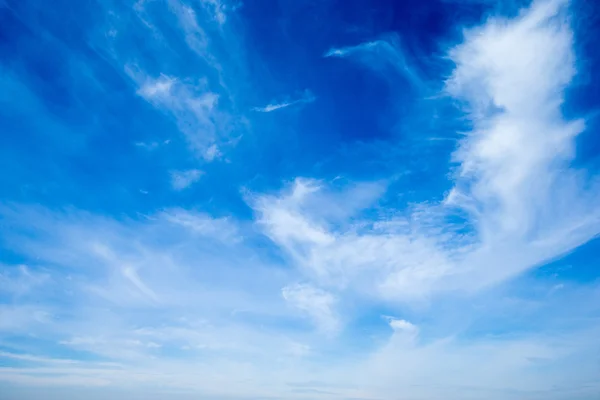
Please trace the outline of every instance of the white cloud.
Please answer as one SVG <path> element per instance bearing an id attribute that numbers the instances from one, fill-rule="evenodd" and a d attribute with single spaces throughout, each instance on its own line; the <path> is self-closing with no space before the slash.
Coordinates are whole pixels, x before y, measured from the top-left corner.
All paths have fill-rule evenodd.
<path id="1" fill-rule="evenodd" d="M 510 393 L 524 399 L 540 399 L 546 397 L 558 399 L 567 399 L 576 395 L 582 387 L 586 387 L 579 396 L 592 399 L 599 388 L 593 381 L 593 374 L 587 366 L 591 359 L 585 355 L 585 346 L 573 346 L 575 338 L 550 338 L 541 336 L 508 340 L 501 338 L 476 339 L 466 343 L 454 338 L 450 338 L 423 344 L 406 337 L 406 332 L 400 331 L 393 334 L 387 343 L 376 352 L 370 360 L 362 366 L 365 377 L 356 376 L 357 382 L 367 384 L 368 378 L 373 386 L 384 388 L 375 392 L 382 397 L 398 388 L 403 388 L 406 397 L 429 399 L 442 397 L 450 399 L 503 399 Z M 576 357 L 584 367 L 576 371 L 559 373 L 554 369 L 570 357 Z M 580 338 L 586 341 L 590 332 Z M 542 371 L 542 364 L 550 369 Z"/>
<path id="2" fill-rule="evenodd" d="M 393 80 L 396 80 L 398 75 L 402 77 L 412 84 L 416 88 L 423 88 L 424 82 L 420 75 L 418 70 L 410 63 L 405 51 L 402 47 L 400 38 L 395 34 L 391 34 L 386 37 L 379 40 L 362 43 L 357 45 L 338 48 L 332 48 L 322 56 L 328 58 L 334 57 L 339 58 L 349 58 L 354 59 Z M 389 71 L 395 73 L 390 76 Z"/>
<path id="3" fill-rule="evenodd" d="M 62 282 L 58 307 L 46 309 L 25 306 L 2 308 L 0 321 L 8 322 L 0 336 L 5 349 L 18 348 L 23 366 L 2 368 L 0 380 L 41 386 L 88 387 L 99 381 L 114 388 L 118 399 L 121 390 L 145 396 L 155 383 L 176 392 L 172 398 L 179 398 L 181 390 L 235 396 L 262 395 L 294 397 L 288 382 L 306 382 L 302 388 L 329 391 L 332 397 L 387 397 L 401 389 L 410 397 L 464 399 L 473 390 L 476 398 L 505 399 L 507 387 L 522 398 L 534 398 L 537 392 L 554 390 L 553 385 L 560 385 L 566 398 L 573 397 L 581 387 L 594 394 L 596 331 L 571 331 L 569 323 L 597 313 L 599 291 L 593 296 L 585 295 L 591 310 L 581 310 L 579 295 L 569 301 L 567 287 L 556 293 L 556 304 L 565 308 L 551 307 L 553 317 L 568 329 L 556 335 L 545 333 L 463 339 L 446 330 L 441 337 L 429 338 L 431 331 L 406 320 L 387 316 L 389 338 L 361 337 L 365 345 L 349 344 L 343 336 L 332 339 L 319 333 L 333 334 L 343 328 L 341 320 L 356 318 L 355 308 L 369 292 L 351 296 L 307 283 L 285 284 L 293 279 L 279 267 L 266 271 L 252 251 L 239 242 L 232 248 L 227 239 L 232 221 L 215 220 L 204 214 L 187 214 L 181 210 L 170 210 L 135 221 L 113 220 L 77 212 L 61 214 L 29 208 L 2 210 L 2 218 L 15 229 L 2 233 L 16 252 L 37 256 L 37 264 L 53 264 L 52 282 Z M 61 347 L 87 352 L 108 362 L 104 364 L 86 360 L 74 364 L 47 356 L 22 342 L 12 343 L 9 338 L 19 332 L 53 340 Z M 300 209 L 310 204 L 310 195 L 317 195 L 318 182 L 304 181 L 291 194 Z M 288 329 L 290 308 L 311 320 L 319 329 L 318 334 Z M 150 288 L 161 303 L 148 300 L 148 296 L 126 277 L 126 268 L 134 266 L 145 287 Z M 356 210 L 323 210 L 321 217 L 345 218 Z M 519 303 L 495 311 L 508 314 L 522 311 Z M 470 301 L 455 312 L 473 316 Z M 36 291 L 38 297 L 46 290 L 45 286 Z M 542 374 L 540 367 L 556 372 Z M 188 348 L 183 358 L 180 349 Z M 326 198 L 336 199 L 334 192 Z"/>
<path id="4" fill-rule="evenodd" d="M 149 79 L 144 82 L 143 83 L 138 90 L 137 93 L 147 100 L 151 101 L 164 99 L 168 98 L 171 94 L 171 90 L 173 85 L 176 81 L 174 78 L 163 75 L 156 79 Z"/>
<path id="5" fill-rule="evenodd" d="M 293 260 L 307 276 L 323 284 L 341 289 L 349 286 L 368 293 L 378 293 L 383 296 L 409 298 L 422 295 L 430 290 L 435 282 L 450 268 L 451 253 L 442 252 L 441 245 L 445 238 L 439 235 L 430 236 L 432 230 L 427 219 L 432 217 L 430 210 L 419 213 L 415 212 L 410 218 L 399 218 L 392 224 L 376 223 L 360 218 L 364 208 L 372 207 L 383 191 L 382 185 L 374 184 L 350 185 L 341 189 L 332 190 L 314 181 L 298 179 L 290 189 L 285 191 L 280 197 L 264 196 L 251 203 L 259 214 L 257 219 L 267 235 L 289 253 Z"/>
<path id="6" fill-rule="evenodd" d="M 474 127 L 461 142 L 454 158 L 461 164 L 455 187 L 448 197 L 447 203 L 461 208 L 471 214 L 483 245 L 465 262 L 483 269 L 482 258 L 493 260 L 481 278 L 486 281 L 501 279 L 558 256 L 589 240 L 600 232 L 600 192 L 596 178 L 589 182 L 585 172 L 569 166 L 575 155 L 575 136 L 585 128 L 582 120 L 568 121 L 562 115 L 561 106 L 564 100 L 564 91 L 576 72 L 577 65 L 573 48 L 573 34 L 568 24 L 567 1 L 539 1 L 514 20 L 490 19 L 485 26 L 465 33 L 465 42 L 450 51 L 450 57 L 457 65 L 447 84 L 448 93 L 463 102 Z M 498 263 L 507 251 L 520 256 Z"/>
<path id="7" fill-rule="evenodd" d="M 272 104 L 269 104 L 263 107 L 257 107 L 253 108 L 254 111 L 267 113 L 280 109 L 285 108 L 291 105 L 292 105 L 292 103 L 286 102 L 282 103 Z"/>
<path id="8" fill-rule="evenodd" d="M 36 351 L 26 344 L 12 344 L 11 335 L 32 333 L 49 341 L 116 362 L 122 362 L 126 367 L 107 367 L 101 373 L 109 382 L 121 384 L 141 376 L 148 378 L 158 373 L 171 380 L 165 357 L 174 362 L 177 368 L 184 367 L 175 355 L 168 355 L 174 348 L 189 347 L 193 353 L 187 357 L 195 360 L 220 358 L 224 364 L 221 371 L 239 369 L 241 380 L 246 360 L 276 359 L 278 350 L 302 339 L 259 329 L 245 321 L 246 316 L 253 319 L 286 317 L 288 311 L 279 291 L 285 278 L 256 259 L 255 255 L 239 245 L 237 222 L 226 219 L 212 219 L 206 214 L 169 210 L 137 220 L 116 221 L 79 212 L 51 213 L 42 209 L 21 207 L 17 209 L 0 209 L 4 221 L 10 221 L 15 230 L 2 232 L 2 238 L 14 244 L 14 250 L 35 257 L 38 265 L 52 265 L 52 275 L 27 299 L 18 306 L 0 305 L 0 339 L 5 349 L 13 346 L 20 351 Z M 51 367 L 47 376 L 36 364 L 34 373 L 21 366 L 11 371 L 11 375 L 34 380 L 43 385 L 54 376 L 58 385 L 69 375 L 93 377 L 97 373 L 83 369 L 91 364 L 83 361 L 66 372 Z M 171 382 L 172 387 L 209 387 L 186 377 Z M 285 357 L 298 357 L 301 348 L 286 352 Z M 233 310 L 243 310 L 243 314 L 233 315 Z M 158 352 L 162 361 L 155 365 Z M 44 307 L 34 304 L 44 300 Z M 46 292 L 53 293 L 52 297 L 46 298 Z M 273 352 L 264 351 L 273 345 Z M 138 363 L 145 364 L 141 372 Z M 30 359 L 35 364 L 42 361 Z"/>
<path id="9" fill-rule="evenodd" d="M 0 304 L 0 332 L 19 333 L 26 332 L 38 326 L 46 324 L 51 321 L 52 316 L 48 311 L 48 307 L 36 305 L 29 305 L 25 303 L 16 305 L 6 304 Z"/>
<path id="10" fill-rule="evenodd" d="M 173 77 L 162 75 L 156 78 L 150 77 L 130 65 L 127 69 L 128 74 L 139 84 L 138 94 L 150 103 L 172 116 L 177 124 L 180 130 L 185 136 L 190 147 L 207 161 L 213 161 L 220 154 L 215 142 L 219 137 L 218 131 L 227 129 L 228 117 L 218 109 L 218 95 L 207 89 L 207 83 L 203 81 L 193 82 L 185 82 Z"/>
<path id="11" fill-rule="evenodd" d="M 219 147 L 215 144 L 211 144 L 206 150 L 204 154 L 204 158 L 209 162 L 214 160 L 220 157 L 222 154 L 219 149 Z"/>
<path id="12" fill-rule="evenodd" d="M 343 223 L 322 212 L 334 203 L 341 208 L 354 209 L 344 200 L 353 198 L 350 193 L 340 189 L 337 196 L 323 199 L 319 194 L 323 187 L 314 185 L 296 195 L 298 183 L 291 192 L 284 190 L 279 197 L 265 196 L 254 204 L 266 233 L 292 256 L 297 265 L 318 283 L 370 293 L 389 299 L 422 300 L 436 294 L 477 289 L 502 281 L 557 257 L 595 237 L 600 231 L 600 192 L 597 181 L 568 165 L 574 156 L 575 137 L 584 127 L 583 121 L 566 121 L 561 112 L 564 90 L 576 71 L 572 32 L 568 24 L 565 1 L 540 2 L 513 20 L 491 18 L 484 26 L 465 31 L 465 41 L 449 51 L 450 58 L 457 65 L 447 82 L 447 92 L 462 103 L 474 127 L 460 142 L 454 157 L 459 164 L 454 186 L 443 203 L 416 205 L 406 210 L 386 210 L 387 215 L 395 215 L 391 220 L 375 221 L 356 215 Z M 334 56 L 361 50 L 352 48 L 338 51 Z M 464 220 L 465 212 L 468 217 L 463 223 L 449 223 L 449 218 Z"/>
<path id="13" fill-rule="evenodd" d="M 213 19 L 221 25 L 225 23 L 227 18 L 226 10 L 228 9 L 227 5 L 220 0 L 201 0 L 201 2 L 205 8 L 211 13 Z"/>
<path id="14" fill-rule="evenodd" d="M 418 334 L 418 328 L 411 323 L 405 320 L 386 316 L 385 318 L 388 322 L 391 328 L 396 332 L 405 332 L 413 334 Z"/>
<path id="15" fill-rule="evenodd" d="M 193 184 L 200 180 L 200 179 L 203 174 L 203 172 L 197 169 L 189 169 L 191 170 L 175 171 L 171 171 L 171 184 L 173 188 L 178 191 L 184 190 L 189 187 Z"/>
<path id="16" fill-rule="evenodd" d="M 130 266 L 125 266 L 123 269 L 123 275 L 143 294 L 149 298 L 153 301 L 158 303 L 160 301 L 158 297 L 154 291 L 145 284 L 142 280 L 134 267 Z"/>
<path id="17" fill-rule="evenodd" d="M 226 243 L 234 243 L 241 240 L 241 235 L 236 224 L 230 218 L 214 218 L 204 213 L 192 212 L 181 209 L 170 209 L 165 212 L 163 216 L 165 220 L 177 225 L 184 227 L 194 233 L 214 238 Z"/>
<path id="18" fill-rule="evenodd" d="M 186 42 L 190 48 L 203 57 L 208 56 L 207 47 L 208 47 L 209 39 L 204 29 L 199 25 L 197 16 L 195 10 L 184 2 L 177 0 L 169 0 L 168 4 L 171 11 L 176 17 L 184 33 Z"/>
<path id="19" fill-rule="evenodd" d="M 303 96 L 299 98 L 294 100 L 290 100 L 278 103 L 269 104 L 263 107 L 257 107 L 253 108 L 254 111 L 266 113 L 272 112 L 281 109 L 300 104 L 305 104 L 315 102 L 316 98 L 310 91 L 306 90 Z"/>
<path id="20" fill-rule="evenodd" d="M 209 21 L 215 21 L 222 26 L 226 20 L 226 10 L 234 9 L 217 0 L 203 0 L 197 4 L 203 8 L 195 9 L 192 3 L 178 0 L 169 0 L 162 12 L 167 11 L 175 16 L 176 25 L 171 28 L 182 35 L 180 39 L 195 53 L 198 59 L 194 61 L 199 74 L 192 76 L 175 76 L 165 67 L 159 71 L 163 73 L 147 72 L 149 67 L 141 62 L 135 63 L 129 61 L 125 63 L 125 72 L 137 86 L 137 94 L 141 97 L 173 119 L 179 129 L 185 137 L 191 150 L 207 162 L 219 159 L 224 146 L 234 144 L 230 139 L 231 132 L 244 125 L 244 117 L 235 113 L 232 95 L 228 87 L 227 71 L 220 63 L 217 53 L 224 52 L 228 56 L 229 45 L 235 47 L 236 43 L 225 42 L 224 26 L 219 32 L 206 31 L 203 26 Z M 170 60 L 168 55 L 171 50 L 163 47 L 166 40 L 154 21 L 158 17 L 145 9 L 153 4 L 140 1 L 134 6 L 136 13 L 153 32 L 159 45 L 155 48 L 156 58 L 166 57 L 166 61 Z M 215 40 L 220 44 L 218 51 L 210 47 Z M 218 79 L 209 78 L 216 74 Z M 128 53 L 124 59 L 130 60 Z"/>
<path id="21" fill-rule="evenodd" d="M 5 358 L 28 361 L 32 361 L 36 362 L 54 364 L 76 364 L 81 362 L 76 360 L 66 359 L 55 359 L 35 356 L 27 354 L 17 354 L 1 351 L 0 352 L 0 357 Z"/>
<path id="22" fill-rule="evenodd" d="M 31 293 L 34 289 L 47 283 L 50 279 L 49 273 L 33 271 L 25 265 L 10 266 L 0 264 L 2 270 L 0 273 L 0 293 L 6 293 L 15 296 L 23 296 Z"/>
<path id="23" fill-rule="evenodd" d="M 135 142 L 134 145 L 138 147 L 142 148 L 148 151 L 152 151 L 156 149 L 160 146 L 159 143 L 155 142 Z"/>
<path id="24" fill-rule="evenodd" d="M 336 299 L 332 294 L 318 288 L 305 284 L 294 284 L 282 288 L 282 296 L 288 303 L 305 313 L 313 320 L 320 330 L 327 333 L 334 333 L 339 327 L 339 322 L 334 310 Z"/>

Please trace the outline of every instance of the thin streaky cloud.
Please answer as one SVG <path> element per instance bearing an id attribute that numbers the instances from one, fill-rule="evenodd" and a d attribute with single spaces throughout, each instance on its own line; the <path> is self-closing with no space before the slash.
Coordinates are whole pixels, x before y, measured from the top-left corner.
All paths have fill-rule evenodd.
<path id="1" fill-rule="evenodd" d="M 316 98 L 311 92 L 307 90 L 302 97 L 295 100 L 278 103 L 269 104 L 263 107 L 255 107 L 251 110 L 258 112 L 267 113 L 292 106 L 300 104 L 306 104 L 314 102 Z"/>
<path id="2" fill-rule="evenodd" d="M 382 74 L 387 78 L 393 81 L 395 77 L 390 75 L 390 71 L 401 76 L 408 81 L 417 89 L 422 89 L 425 85 L 425 81 L 420 75 L 419 71 L 411 62 L 409 56 L 403 47 L 399 36 L 395 34 L 388 34 L 384 38 L 355 45 L 338 48 L 332 48 L 322 55 L 325 58 L 347 58 L 354 59 L 372 69 Z"/>
<path id="3" fill-rule="evenodd" d="M 373 41 L 371 42 L 367 42 L 352 46 L 348 46 L 339 48 L 332 48 L 323 55 L 324 58 L 331 57 L 343 57 L 351 55 L 351 54 L 360 51 L 371 50 L 383 42 L 377 41 Z"/>
<path id="4" fill-rule="evenodd" d="M 291 102 L 285 102 L 287 103 L 269 104 L 263 107 L 254 107 L 253 110 L 259 112 L 264 112 L 266 113 L 274 111 L 283 108 L 287 107 L 294 104 L 294 102 L 290 103 Z"/>

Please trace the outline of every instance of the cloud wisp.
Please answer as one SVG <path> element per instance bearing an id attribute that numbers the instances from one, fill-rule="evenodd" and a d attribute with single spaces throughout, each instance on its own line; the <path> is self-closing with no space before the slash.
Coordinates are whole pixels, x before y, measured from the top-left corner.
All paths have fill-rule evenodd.
<path id="1" fill-rule="evenodd" d="M 199 181 L 203 174 L 203 172 L 197 169 L 189 169 L 191 170 L 177 171 L 171 171 L 171 184 L 174 190 L 179 191 L 183 190 L 189 187 L 195 183 Z"/>
<path id="2" fill-rule="evenodd" d="M 302 104 L 308 104 L 313 102 L 317 99 L 310 91 L 306 90 L 303 95 L 303 96 L 294 100 L 291 100 L 278 103 L 271 103 L 263 107 L 254 107 L 253 111 L 264 113 L 268 113 L 279 110 L 285 108 Z"/>
<path id="3" fill-rule="evenodd" d="M 229 33 L 230 27 L 226 24 L 227 16 L 233 9 L 223 2 L 214 0 L 198 1 L 197 8 L 185 1 L 172 0 L 161 3 L 138 1 L 134 7 L 134 14 L 143 24 L 143 28 L 153 38 L 145 53 L 131 54 L 128 42 L 138 40 L 118 18 L 114 20 L 110 29 L 116 34 L 109 35 L 104 45 L 112 56 L 115 66 L 123 69 L 136 87 L 139 96 L 171 119 L 183 136 L 193 154 L 206 163 L 218 160 L 224 148 L 232 146 L 231 137 L 242 135 L 244 116 L 236 111 L 234 98 L 241 95 L 231 91 L 230 81 L 235 80 L 230 69 L 243 69 L 242 62 L 222 64 L 221 59 L 231 59 L 231 53 L 237 46 L 237 42 Z M 185 62 L 194 66 L 194 73 L 182 73 L 179 63 L 180 54 L 173 54 L 168 44 L 192 53 Z M 114 11 L 107 10 L 109 15 L 115 15 Z M 218 42 L 218 51 L 214 48 Z M 176 37 L 169 36 L 176 32 Z M 154 60 L 159 60 L 158 66 Z"/>
<path id="4" fill-rule="evenodd" d="M 411 84 L 414 89 L 422 89 L 424 85 L 424 81 L 415 67 L 411 64 L 402 47 L 400 38 L 394 34 L 390 34 L 384 38 L 374 41 L 367 42 L 356 45 L 337 48 L 332 48 L 325 53 L 322 57 L 329 58 L 346 58 L 353 59 L 394 81 L 399 76 Z"/>

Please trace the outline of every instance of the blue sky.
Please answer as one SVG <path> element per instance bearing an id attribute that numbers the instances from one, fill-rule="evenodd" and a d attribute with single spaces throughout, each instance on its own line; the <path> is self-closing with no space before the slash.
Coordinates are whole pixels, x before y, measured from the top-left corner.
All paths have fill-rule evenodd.
<path id="1" fill-rule="evenodd" d="M 597 119 L 600 57 L 596 50 L 599 10 L 593 2 L 558 0 L 519 1 L 451 0 L 407 1 L 373 0 L 152 0 L 26 1 L 0 0 L 0 397 L 8 399 L 364 399 L 597 399 L 600 394 L 600 241 L 600 144 Z"/>

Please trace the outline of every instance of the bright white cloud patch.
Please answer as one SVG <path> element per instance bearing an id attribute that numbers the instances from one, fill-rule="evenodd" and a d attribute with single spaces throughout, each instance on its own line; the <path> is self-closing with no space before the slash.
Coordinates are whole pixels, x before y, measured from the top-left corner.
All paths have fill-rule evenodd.
<path id="1" fill-rule="evenodd" d="M 195 169 L 190 169 L 192 170 L 176 171 L 171 172 L 171 182 L 173 189 L 177 190 L 177 191 L 185 189 L 189 187 L 200 179 L 203 173 L 199 170 Z"/>
<path id="2" fill-rule="evenodd" d="M 413 334 L 418 334 L 418 328 L 414 325 L 406 320 L 398 319 L 391 317 L 385 317 L 388 321 L 391 328 L 396 332 L 405 332 Z"/>
<path id="3" fill-rule="evenodd" d="M 257 107 L 253 108 L 254 111 L 266 113 L 272 112 L 281 109 L 300 104 L 305 104 L 314 102 L 316 99 L 312 93 L 307 90 L 302 97 L 294 100 L 290 100 L 278 103 L 269 104 L 263 107 Z"/>
<path id="4" fill-rule="evenodd" d="M 282 294 L 284 299 L 293 306 L 305 313 L 312 318 L 319 329 L 329 333 L 335 332 L 338 328 L 339 323 L 334 311 L 336 300 L 332 294 L 317 288 L 304 284 L 295 284 L 282 288 Z"/>
<path id="5" fill-rule="evenodd" d="M 447 92 L 463 102 L 474 128 L 461 142 L 454 158 L 461 163 L 455 187 L 448 196 L 447 203 L 467 211 L 474 220 L 482 245 L 466 262 L 475 267 L 486 259 L 494 260 L 481 278 L 487 281 L 501 279 L 564 253 L 594 237 L 600 230 L 600 188 L 594 180 L 589 184 L 584 172 L 569 166 L 575 155 L 575 136 L 585 128 L 582 120 L 567 120 L 562 115 L 565 86 L 571 82 L 577 67 L 573 50 L 573 34 L 569 26 L 565 1 L 535 2 L 531 9 L 512 20 L 492 19 L 483 27 L 466 32 L 466 42 L 450 51 L 450 56 L 457 66 L 447 83 Z M 502 261 L 501 255 L 507 251 L 520 255 L 508 262 Z"/>
<path id="6" fill-rule="evenodd" d="M 208 90 L 206 81 L 184 83 L 173 77 L 161 76 L 155 79 L 148 77 L 139 77 L 140 72 L 131 72 L 133 77 L 142 81 L 137 93 L 150 103 L 164 110 L 172 116 L 180 129 L 185 135 L 190 147 L 208 161 L 212 161 L 219 154 L 215 142 L 218 138 L 218 129 L 226 129 L 228 117 L 217 109 L 218 95 Z"/>

